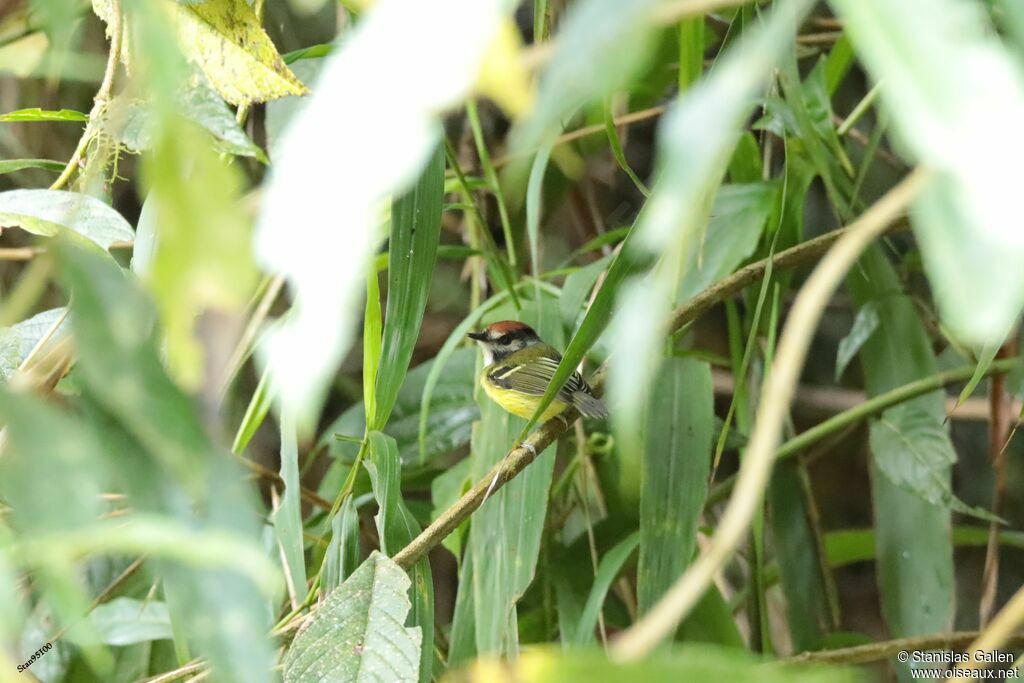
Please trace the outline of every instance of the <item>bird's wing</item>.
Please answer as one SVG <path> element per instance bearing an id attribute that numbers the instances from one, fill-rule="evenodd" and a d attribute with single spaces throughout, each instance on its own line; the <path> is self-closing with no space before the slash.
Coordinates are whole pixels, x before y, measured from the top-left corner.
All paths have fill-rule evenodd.
<path id="1" fill-rule="evenodd" d="M 560 357 L 552 357 L 548 355 L 541 355 L 523 362 L 516 362 L 514 353 L 488 373 L 490 379 L 501 387 L 535 395 L 543 395 L 552 379 L 560 361 Z M 578 392 L 590 393 L 590 388 L 579 374 L 574 372 L 556 396 L 565 403 L 572 403 L 574 394 Z"/>

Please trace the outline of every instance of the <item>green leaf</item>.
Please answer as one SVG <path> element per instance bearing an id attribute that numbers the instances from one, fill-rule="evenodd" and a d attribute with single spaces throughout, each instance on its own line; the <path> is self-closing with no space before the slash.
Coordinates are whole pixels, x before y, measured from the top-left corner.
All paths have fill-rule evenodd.
<path id="1" fill-rule="evenodd" d="M 463 458 L 454 465 L 450 466 L 431 481 L 431 521 L 435 520 L 461 497 L 471 486 L 473 482 L 470 476 L 471 458 Z M 463 543 L 469 524 L 468 519 L 442 541 L 442 545 L 448 549 L 453 554 L 457 561 L 461 561 Z"/>
<path id="2" fill-rule="evenodd" d="M 204 77 L 195 73 L 186 84 L 176 93 L 177 113 L 187 120 L 199 126 L 214 138 L 218 151 L 241 156 L 253 157 L 265 160 L 264 152 L 243 132 L 234 114 Z M 120 95 L 110 103 L 98 123 L 99 129 L 113 137 L 131 150 L 140 152 L 152 149 L 159 141 L 159 124 L 150 104 L 144 100 Z"/>
<path id="3" fill-rule="evenodd" d="M 998 519 L 984 509 L 967 505 L 953 494 L 948 475 L 949 469 L 957 460 L 956 452 L 942 423 L 925 409 L 911 404 L 901 404 L 888 409 L 870 426 L 870 444 L 877 468 L 895 484 L 932 503 L 988 521 Z"/>
<path id="4" fill-rule="evenodd" d="M 116 471 L 135 509 L 159 516 L 160 524 L 150 530 L 113 525 L 98 532 L 98 540 L 115 538 L 117 533 L 145 535 L 127 538 L 140 553 L 153 552 L 153 538 L 163 543 L 159 552 L 193 553 L 198 561 L 217 553 L 248 568 L 246 574 L 225 570 L 224 563 L 199 568 L 183 566 L 180 561 L 160 560 L 158 566 L 164 581 L 166 603 L 193 640 L 197 651 L 209 659 L 217 680 L 256 683 L 269 680 L 273 657 L 266 635 L 269 630 L 266 596 L 266 571 L 267 557 L 257 544 L 260 530 L 253 491 L 235 463 L 213 444 L 203 429 L 192 402 L 164 373 L 153 332 L 155 316 L 145 295 L 126 273 L 98 253 L 59 242 L 54 248 L 62 281 L 72 293 L 71 320 L 78 358 L 75 372 L 107 453 L 117 455 Z M 193 537 L 206 530 L 217 542 L 185 541 L 187 527 Z"/>
<path id="5" fill-rule="evenodd" d="M 401 465 L 395 440 L 375 430 L 368 433 L 368 456 L 364 461 L 379 508 L 376 519 L 382 552 L 392 555 L 407 545 L 420 533 L 421 529 L 402 498 L 400 487 Z M 432 576 L 428 558 L 423 556 L 411 570 L 413 597 L 409 624 L 419 630 L 422 637 L 422 646 L 420 654 L 419 679 L 421 683 L 430 683 L 433 660 L 434 601 Z"/>
<path id="6" fill-rule="evenodd" d="M 836 359 L 835 379 L 838 383 L 849 363 L 876 331 L 880 323 L 876 302 L 868 302 L 858 309 L 850 332 L 839 342 Z"/>
<path id="7" fill-rule="evenodd" d="M 360 563 L 359 534 L 359 519 L 354 497 L 348 495 L 342 503 L 337 513 L 331 521 L 331 539 L 325 552 L 323 562 L 322 587 L 325 592 L 329 592 L 340 585 Z"/>
<path id="8" fill-rule="evenodd" d="M 796 652 L 820 649 L 825 634 L 832 630 L 832 607 L 824 574 L 827 569 L 820 552 L 823 548 L 812 520 L 816 520 L 813 499 L 809 499 L 810 489 L 804 464 L 791 459 L 776 463 L 767 496 L 769 508 L 768 519 L 786 605 L 787 623 Z M 762 581 L 750 584 L 763 590 L 766 583 Z"/>
<path id="9" fill-rule="evenodd" d="M 294 421 L 285 411 L 281 419 L 280 477 L 284 485 L 284 491 L 277 508 L 272 515 L 272 520 L 282 556 L 285 560 L 286 578 L 293 605 L 297 605 L 306 592 L 306 570 L 304 552 L 303 527 L 300 494 L 300 481 L 297 438 Z"/>
<path id="10" fill-rule="evenodd" d="M 42 122 L 69 121 L 83 122 L 88 121 L 88 116 L 81 112 L 67 109 L 53 110 L 43 110 L 39 108 L 28 108 L 13 111 L 0 115 L 0 122 Z"/>
<path id="11" fill-rule="evenodd" d="M 988 369 L 998 353 L 1004 342 L 999 342 L 989 343 L 982 347 L 977 356 L 977 366 L 975 372 L 960 393 L 957 400 L 957 407 L 969 398 L 983 378 L 986 376 Z"/>
<path id="12" fill-rule="evenodd" d="M 62 307 L 41 312 L 8 328 L 0 328 L 0 379 L 7 381 L 34 348 L 59 320 L 66 316 L 67 309 Z M 48 349 L 67 332 L 63 321 L 50 337 L 43 350 Z"/>
<path id="13" fill-rule="evenodd" d="M 115 210 L 94 197 L 67 191 L 33 189 L 0 191 L 0 225 L 19 227 L 26 231 L 39 236 L 52 237 L 65 230 L 78 234 L 94 242 L 104 249 L 109 249 L 112 244 L 118 242 L 131 242 L 135 237 L 129 223 Z"/>
<path id="14" fill-rule="evenodd" d="M 514 133 L 512 147 L 521 151 L 533 150 L 556 135 L 563 123 L 581 106 L 589 101 L 599 101 L 612 92 L 621 88 L 647 61 L 652 49 L 655 30 L 652 14 L 654 8 L 659 4 L 657 0 L 640 0 L 623 4 L 614 0 L 587 0 L 572 7 L 562 23 L 551 60 L 541 76 L 537 101 L 529 116 Z M 611 45 L 630 45 L 628 50 L 606 49 Z"/>
<path id="15" fill-rule="evenodd" d="M 932 633 L 950 628 L 955 611 L 953 569 L 949 511 L 895 485 L 880 469 L 877 458 L 871 458 L 871 485 L 878 560 L 877 569 L 883 614 L 894 637 Z M 880 323 L 879 332 L 866 341 L 860 354 L 868 395 L 873 396 L 937 372 L 931 344 L 912 301 L 899 293 L 899 280 L 880 250 L 875 248 L 868 251 L 847 278 L 847 287 L 857 305 L 862 306 L 871 301 L 877 302 Z M 939 423 L 945 418 L 944 395 L 939 390 L 903 404 L 921 408 Z M 949 466 L 940 471 L 944 482 L 950 482 Z M 904 452 L 892 454 L 896 458 L 907 457 Z"/>
<path id="16" fill-rule="evenodd" d="M 0 175 L 6 174 L 30 168 L 59 172 L 63 171 L 65 164 L 61 162 L 45 159 L 15 159 L 11 160 L 0 160 Z"/>
<path id="17" fill-rule="evenodd" d="M 407 593 L 410 582 L 404 571 L 379 552 L 374 553 L 338 588 L 321 603 L 307 627 L 298 634 L 285 654 L 283 679 L 285 683 L 319 683 L 326 680 L 335 683 L 368 683 L 387 680 L 397 683 L 415 683 L 418 679 L 419 651 L 422 637 L 419 628 L 403 627 L 410 605 Z"/>
<path id="18" fill-rule="evenodd" d="M 147 203 L 152 202 L 156 232 L 156 250 L 147 277 L 156 301 L 166 336 L 168 364 L 175 378 L 190 390 L 198 389 L 205 375 L 219 383 L 220 367 L 210 365 L 196 336 L 197 318 L 207 311 L 224 315 L 236 313 L 245 306 L 257 282 L 257 273 L 251 256 L 249 223 L 239 205 L 242 178 L 238 168 L 225 164 L 195 131 L 180 125 L 172 125 L 163 131 L 154 154 L 146 157 L 145 174 L 151 188 Z"/>
<path id="19" fill-rule="evenodd" d="M 493 494 L 476 513 L 470 528 L 468 548 L 473 554 L 475 580 L 470 584 L 460 584 L 461 590 L 473 591 L 473 599 L 476 651 L 482 653 L 516 652 L 518 643 L 515 606 L 533 580 L 540 548 L 556 450 L 550 446 L 521 474 Z M 475 426 L 471 447 L 471 474 L 474 481 L 480 480 L 513 447 L 525 421 L 506 412 L 481 393 L 481 422 Z M 541 337 L 557 347 L 561 345 L 562 337 L 556 303 L 546 296 L 541 302 L 529 302 L 522 311 L 523 320 L 537 330 Z"/>
<path id="20" fill-rule="evenodd" d="M 680 282 L 676 300 L 681 302 L 688 300 L 714 283 L 729 275 L 754 252 L 763 234 L 766 222 L 778 197 L 778 185 L 757 182 L 741 185 L 724 185 L 716 192 L 704 241 L 700 250 L 691 253 L 684 275 Z"/>
<path id="21" fill-rule="evenodd" d="M 644 452 L 640 509 L 640 548 L 637 574 L 638 608 L 644 614 L 653 607 L 689 564 L 695 552 L 698 524 L 703 510 L 710 470 L 713 432 L 713 394 L 710 369 L 706 363 L 686 358 L 668 358 L 660 369 L 652 392 L 656 399 L 651 402 L 644 438 L 648 447 Z"/>
<path id="22" fill-rule="evenodd" d="M 109 645 L 118 646 L 171 638 L 170 616 L 165 602 L 152 600 L 142 601 L 125 597 L 120 597 L 98 606 L 89 614 L 89 619 L 101 635 L 102 642 Z"/>
<path id="23" fill-rule="evenodd" d="M 933 180 L 917 199 L 911 218 L 939 313 L 958 339 L 977 345 L 1002 341 L 1019 315 L 1024 299 L 1024 241 L 1016 226 L 1019 213 L 1018 186 L 1013 179 L 1017 160 L 1024 154 L 1024 137 L 1014 113 L 1024 111 L 1024 82 L 1019 63 L 989 24 L 984 3 L 966 3 L 953 0 L 918 0 L 894 3 L 883 0 L 835 0 L 832 5 L 840 16 L 866 70 L 878 85 L 900 146 L 910 158 L 933 171 Z"/>
<path id="24" fill-rule="evenodd" d="M 469 443 L 471 423 L 479 417 L 479 409 L 473 397 L 475 383 L 475 348 L 465 347 L 455 350 L 445 361 L 440 355 L 416 367 L 406 375 L 387 424 L 382 431 L 397 440 L 401 461 L 407 465 L 425 465 Z M 360 403 L 350 408 L 327 427 L 320 444 L 326 444 L 332 456 L 351 459 L 355 457 L 359 445 L 335 439 L 333 434 L 362 435 L 365 428 L 364 406 Z M 439 368 L 443 368 L 429 394 L 430 401 L 424 436 L 424 451 L 421 459 L 419 448 L 421 399 L 425 396 L 428 379 Z"/>
<path id="25" fill-rule="evenodd" d="M 589 594 L 574 631 L 570 633 L 563 633 L 564 642 L 580 645 L 587 645 L 594 642 L 594 629 L 597 624 L 600 611 L 611 585 L 640 543 L 640 531 L 631 534 L 608 551 L 601 559 Z"/>
<path id="26" fill-rule="evenodd" d="M 755 28 L 748 29 L 717 63 L 715 69 L 673 103 L 660 122 L 658 144 L 658 180 L 638 220 L 632 245 L 641 254 L 660 259 L 653 278 L 634 278 L 619 291 L 616 316 L 611 325 L 612 352 L 618 360 L 609 370 L 608 389 L 614 434 L 625 457 L 637 460 L 644 446 L 638 436 L 641 430 L 647 388 L 654 377 L 661 354 L 664 324 L 671 308 L 680 277 L 685 276 L 688 262 L 700 248 L 715 190 L 719 186 L 761 86 L 786 46 L 791 43 L 800 19 L 812 4 L 809 0 L 793 0 L 773 6 L 774 11 Z"/>
<path id="27" fill-rule="evenodd" d="M 445 167 L 443 146 L 438 145 L 413 189 L 396 200 L 392 207 L 388 270 L 388 288 L 380 366 L 377 371 L 375 384 L 377 408 L 368 428 L 375 430 L 382 428 L 387 422 L 405 377 L 419 333 L 435 266 L 441 225 L 441 208 Z"/>

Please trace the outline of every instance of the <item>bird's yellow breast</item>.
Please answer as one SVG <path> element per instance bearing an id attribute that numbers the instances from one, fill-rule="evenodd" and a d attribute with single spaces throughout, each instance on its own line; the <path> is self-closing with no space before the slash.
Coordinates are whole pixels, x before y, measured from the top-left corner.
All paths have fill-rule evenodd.
<path id="1" fill-rule="evenodd" d="M 520 417 L 527 419 L 531 418 L 540 402 L 540 396 L 502 388 L 489 381 L 488 382 L 486 369 L 481 375 L 480 380 L 481 385 L 488 396 L 496 403 L 508 412 Z M 540 421 L 547 421 L 564 410 L 567 404 L 555 398 L 542 415 Z"/>

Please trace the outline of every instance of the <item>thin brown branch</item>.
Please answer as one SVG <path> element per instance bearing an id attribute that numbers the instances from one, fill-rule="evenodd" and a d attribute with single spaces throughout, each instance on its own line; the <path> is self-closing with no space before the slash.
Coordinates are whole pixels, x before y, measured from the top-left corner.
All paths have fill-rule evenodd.
<path id="1" fill-rule="evenodd" d="M 917 636 L 830 650 L 805 652 L 780 660 L 780 663 L 851 664 L 860 664 L 885 660 L 896 656 L 901 652 L 930 651 L 935 650 L 944 651 L 964 651 L 980 634 L 976 631 L 966 631 Z M 1006 643 L 1013 648 L 1024 646 L 1024 635 L 1016 635 Z"/>
<path id="2" fill-rule="evenodd" d="M 548 446 L 568 430 L 566 424 L 561 418 L 555 418 L 545 423 L 520 446 L 513 450 L 454 504 L 393 558 L 401 566 L 408 568 L 445 538 L 481 505 L 492 482 L 496 480 L 493 490 L 497 490 L 520 473 Z M 669 321 L 670 330 L 675 331 L 703 315 L 715 305 L 737 294 L 763 276 L 770 262 L 775 270 L 791 268 L 817 260 L 836 241 L 848 233 L 849 228 L 844 228 L 800 244 L 777 254 L 771 259 L 765 259 L 751 264 L 713 285 L 674 311 Z M 606 368 L 601 368 L 592 379 L 591 384 L 599 390 L 603 383 Z M 570 425 L 579 415 L 571 410 L 563 414 Z M 906 224 L 896 220 L 887 230 L 895 229 Z"/>
<path id="3" fill-rule="evenodd" d="M 1011 432 L 1011 424 L 1015 422 L 1011 397 L 1006 384 L 1006 376 L 1003 372 L 991 375 L 989 396 L 991 415 L 989 430 L 989 451 L 995 478 L 992 508 L 993 515 L 1001 517 L 1004 510 L 1007 492 L 1006 467 L 1007 463 L 1005 445 Z M 979 609 L 979 624 L 982 628 L 989 623 L 995 607 L 999 574 L 999 535 L 1002 524 L 993 520 L 990 524 L 982 581 L 982 588 Z M 1000 359 L 1017 355 L 1017 336 L 1014 330 L 1009 341 L 1002 346 L 997 355 Z"/>

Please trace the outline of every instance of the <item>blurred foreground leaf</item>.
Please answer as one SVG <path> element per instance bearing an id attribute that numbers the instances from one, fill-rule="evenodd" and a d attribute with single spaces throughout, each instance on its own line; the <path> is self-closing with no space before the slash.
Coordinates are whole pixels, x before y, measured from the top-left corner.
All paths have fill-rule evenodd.
<path id="1" fill-rule="evenodd" d="M 129 223 L 114 209 L 93 197 L 73 192 L 54 190 L 28 189 L 0 192 L 0 226 L 7 227 L 15 226 L 33 234 L 45 237 L 52 237 L 66 230 L 85 237 L 107 250 L 114 242 L 131 242 L 134 238 L 134 233 Z"/>
<path id="2" fill-rule="evenodd" d="M 914 205 L 913 224 L 939 311 L 958 337 L 973 344 L 1001 343 L 1024 303 L 1024 233 L 1019 228 L 1018 185 L 1015 180 L 1020 158 L 1024 157 L 1024 132 L 1018 124 L 1024 113 L 1024 70 L 1001 42 L 985 14 L 984 3 L 949 0 L 832 0 L 860 57 L 880 89 L 898 136 L 909 156 L 931 169 L 937 176 Z"/>
<path id="3" fill-rule="evenodd" d="M 372 681 L 385 681 L 397 683 L 417 683 L 421 635 L 419 628 L 407 628 L 403 625 L 410 606 L 407 593 L 410 582 L 404 571 L 384 555 L 374 552 L 341 586 L 328 595 L 318 608 L 308 626 L 297 635 L 284 657 L 284 683 L 368 683 Z"/>
<path id="4" fill-rule="evenodd" d="M 548 647 L 535 648 L 520 654 L 518 660 L 512 663 L 489 659 L 479 660 L 444 678 L 444 683 L 580 683 L 633 683 L 641 681 L 740 681 L 747 683 L 852 683 L 863 680 L 855 670 L 840 668 L 786 667 L 760 662 L 744 650 L 702 646 L 688 646 L 673 654 L 651 657 L 639 662 L 621 663 L 609 661 L 603 653 L 596 651 L 576 651 L 564 652 Z"/>

